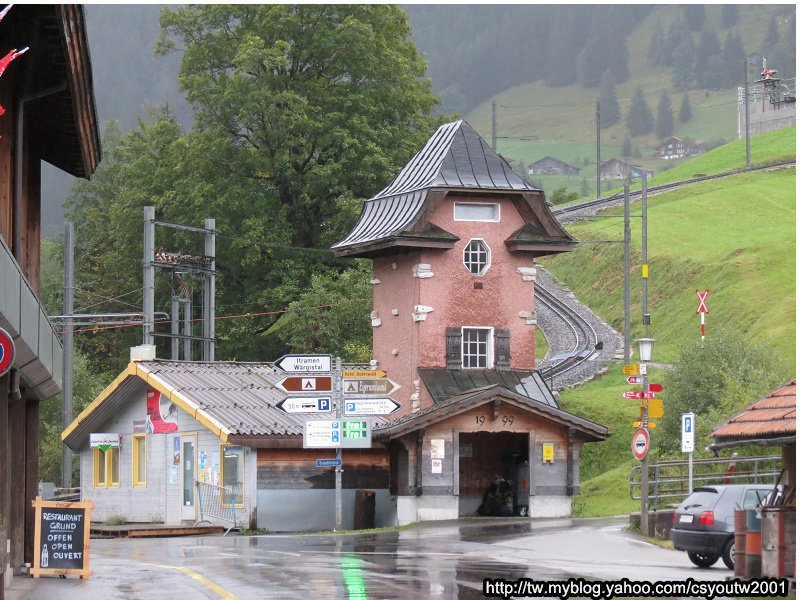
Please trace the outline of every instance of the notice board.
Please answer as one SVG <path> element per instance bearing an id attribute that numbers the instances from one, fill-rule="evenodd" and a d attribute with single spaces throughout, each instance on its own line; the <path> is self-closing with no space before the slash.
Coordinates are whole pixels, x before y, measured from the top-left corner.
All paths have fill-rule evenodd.
<path id="1" fill-rule="evenodd" d="M 82 579 L 88 579 L 91 573 L 89 569 L 89 552 L 91 512 L 93 505 L 91 501 L 71 502 L 45 501 L 39 497 L 31 502 L 35 510 L 34 553 L 34 564 L 29 573 L 34 577 L 44 575 L 78 575 Z"/>

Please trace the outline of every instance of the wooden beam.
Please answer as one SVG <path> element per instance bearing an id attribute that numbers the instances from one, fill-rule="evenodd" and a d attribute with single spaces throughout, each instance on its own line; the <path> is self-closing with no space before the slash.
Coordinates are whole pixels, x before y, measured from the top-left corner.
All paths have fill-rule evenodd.
<path id="1" fill-rule="evenodd" d="M 19 575 L 19 570 L 23 562 L 26 503 L 25 492 L 26 454 L 26 409 L 24 397 L 18 400 L 13 400 L 9 403 L 10 457 L 9 473 L 10 503 L 9 511 L 8 536 L 11 542 L 10 564 L 15 573 Z M 31 458 L 38 461 L 38 453 Z"/>
<path id="2" fill-rule="evenodd" d="M 25 502 L 25 538 L 24 561 L 33 564 L 33 558 L 35 511 L 32 502 L 39 494 L 39 462 L 38 457 L 40 438 L 40 403 L 36 400 L 27 400 L 26 405 L 26 425 L 27 433 L 26 442 L 25 489 L 26 493 Z"/>

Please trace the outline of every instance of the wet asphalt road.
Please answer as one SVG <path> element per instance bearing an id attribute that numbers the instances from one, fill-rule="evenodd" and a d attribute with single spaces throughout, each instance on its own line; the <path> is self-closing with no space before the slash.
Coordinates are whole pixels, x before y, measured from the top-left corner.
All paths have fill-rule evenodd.
<path id="1" fill-rule="evenodd" d="M 89 580 L 48 578 L 35 580 L 17 577 L 5 600 L 48 600 L 52 598 L 91 600 L 131 599 L 174 600 L 187 598 L 232 599 L 280 598 L 359 599 L 483 598 L 483 578 L 515 580 L 524 577 L 540 580 L 565 580 L 572 577 L 600 580 L 628 579 L 635 580 L 721 580 L 732 573 L 720 563 L 705 571 L 691 566 L 685 553 L 664 549 L 641 541 L 624 530 L 625 518 L 577 520 L 475 519 L 420 524 L 398 532 L 371 534 L 311 535 L 214 536 L 141 539 L 92 540 L 90 569 L 94 572 Z"/>

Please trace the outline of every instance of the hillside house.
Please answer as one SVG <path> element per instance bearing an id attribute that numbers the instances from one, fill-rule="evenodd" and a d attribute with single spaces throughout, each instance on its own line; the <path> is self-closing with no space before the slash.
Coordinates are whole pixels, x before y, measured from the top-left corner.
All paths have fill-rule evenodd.
<path id="1" fill-rule="evenodd" d="M 674 136 L 672 136 L 662 141 L 661 141 L 656 151 L 659 158 L 668 159 L 666 160 L 673 159 L 682 158 L 688 155 L 688 148 L 681 139 Z"/>
<path id="2" fill-rule="evenodd" d="M 0 326 L 14 342 L 15 352 L 10 371 L 0 375 L 0 497 L 0 599 L 12 573 L 19 573 L 24 563 L 33 563 L 34 512 L 30 502 L 38 495 L 39 473 L 39 403 L 60 392 L 62 384 L 62 346 L 38 297 L 40 289 L 41 167 L 42 160 L 76 177 L 90 179 L 100 159 L 100 144 L 83 7 L 78 5 L 15 4 L 0 22 L 2 56 L 12 49 L 31 48 L 8 65 L 0 80 L 0 103 L 6 112 L 0 116 Z"/>
<path id="3" fill-rule="evenodd" d="M 528 175 L 562 175 L 575 176 L 579 175 L 579 168 L 565 162 L 549 156 L 548 156 L 528 165 L 527 169 Z"/>
<path id="4" fill-rule="evenodd" d="M 601 180 L 608 180 L 613 179 L 617 180 L 624 179 L 629 176 L 635 177 L 639 177 L 643 171 L 642 166 L 633 165 L 617 159 L 611 159 L 601 164 L 600 169 L 600 176 Z M 647 177 L 652 178 L 655 171 L 647 170 Z"/>
<path id="5" fill-rule="evenodd" d="M 402 385 L 400 417 L 374 429 L 374 435 L 388 447 L 392 461 L 390 491 L 397 499 L 398 523 L 474 515 L 485 491 L 498 474 L 515 481 L 519 515 L 560 516 L 571 514 L 571 496 L 579 491 L 579 458 L 582 444 L 607 438 L 607 428 L 562 410 L 536 369 L 534 347 L 536 316 L 534 302 L 535 268 L 533 258 L 572 250 L 577 243 L 548 211 L 543 192 L 520 178 L 465 121 L 443 124 L 388 186 L 364 203 L 358 223 L 333 249 L 338 257 L 364 257 L 373 259 L 373 355 L 379 367 Z"/>

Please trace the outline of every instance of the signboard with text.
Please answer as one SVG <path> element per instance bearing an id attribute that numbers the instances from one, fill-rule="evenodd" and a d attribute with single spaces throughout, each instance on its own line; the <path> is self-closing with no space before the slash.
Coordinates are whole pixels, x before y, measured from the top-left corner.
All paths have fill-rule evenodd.
<path id="1" fill-rule="evenodd" d="M 695 413 L 684 413 L 682 416 L 682 425 L 681 429 L 682 433 L 682 441 L 681 445 L 683 453 L 690 453 L 694 452 L 695 438 Z"/>
<path id="2" fill-rule="evenodd" d="M 274 362 L 275 366 L 288 373 L 325 373 L 331 371 L 331 355 L 285 355 Z"/>
<path id="3" fill-rule="evenodd" d="M 35 578 L 44 575 L 55 575 L 59 576 L 78 575 L 82 579 L 88 579 L 91 574 L 89 567 L 89 554 L 91 511 L 94 506 L 91 501 L 79 502 L 68 502 L 46 501 L 39 498 L 31 502 L 35 510 L 34 553 L 34 564 L 29 573 Z"/>

